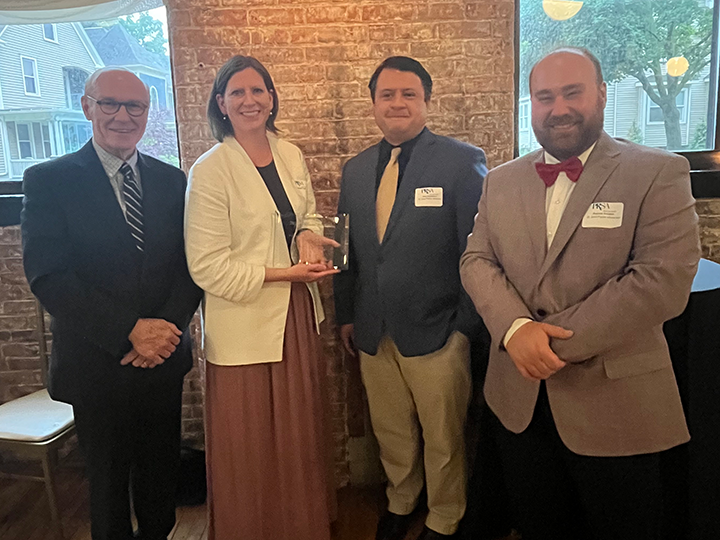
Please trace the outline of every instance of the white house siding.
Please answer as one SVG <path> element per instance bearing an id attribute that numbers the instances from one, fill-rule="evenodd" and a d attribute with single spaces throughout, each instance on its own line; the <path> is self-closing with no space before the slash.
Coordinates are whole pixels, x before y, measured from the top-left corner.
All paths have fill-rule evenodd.
<path id="1" fill-rule="evenodd" d="M 4 127 L 2 121 L 0 121 L 0 178 L 7 175 L 7 165 L 5 153 L 5 143 L 3 135 Z"/>
<path id="2" fill-rule="evenodd" d="M 8 26 L 3 34 L 4 43 L 0 44 L 0 76 L 2 78 L 4 109 L 54 109 L 67 107 L 63 67 L 79 67 L 91 73 L 95 70 L 96 66 L 71 23 L 57 24 L 57 32 L 58 44 L 44 40 L 42 25 L 28 25 Z M 36 59 L 39 84 L 40 96 L 29 96 L 25 94 L 21 61 L 21 56 Z"/>
<path id="3" fill-rule="evenodd" d="M 605 110 L 604 123 L 604 128 L 606 132 L 612 136 L 616 136 L 615 130 L 616 118 L 614 113 L 615 99 L 616 85 L 611 83 L 607 85 L 607 102 Z"/>
<path id="4" fill-rule="evenodd" d="M 704 124 L 707 125 L 708 93 L 709 89 L 709 82 L 706 76 L 701 81 L 697 81 L 692 86 L 690 97 L 690 119 L 688 135 L 689 139 L 689 144 L 693 142 L 698 125 Z M 704 147 L 698 149 L 706 149 Z"/>
<path id="5" fill-rule="evenodd" d="M 615 119 L 612 131 L 607 132 L 616 137 L 627 139 L 634 122 L 641 130 L 643 126 L 643 120 L 638 114 L 639 98 L 638 91 L 635 85 L 636 79 L 629 77 L 612 84 L 613 88 L 613 100 L 608 99 L 605 115 L 612 115 Z"/>

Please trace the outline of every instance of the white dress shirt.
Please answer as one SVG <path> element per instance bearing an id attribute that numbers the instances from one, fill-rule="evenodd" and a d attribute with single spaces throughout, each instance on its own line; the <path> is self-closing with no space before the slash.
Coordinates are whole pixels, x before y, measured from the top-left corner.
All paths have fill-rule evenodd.
<path id="1" fill-rule="evenodd" d="M 570 180 L 564 171 L 559 173 L 555 183 L 546 189 L 546 199 L 545 203 L 546 219 L 546 243 L 548 250 L 553 241 L 570 197 L 577 183 Z M 510 339 L 518 329 L 532 320 L 528 318 L 518 318 L 513 323 L 503 339 L 503 345 L 506 346 Z M 585 152 L 578 156 L 583 166 L 597 143 L 593 143 Z M 556 164 L 561 162 L 559 160 L 545 151 L 544 158 L 546 164 Z M 537 181 L 543 181 L 538 176 Z"/>
<path id="2" fill-rule="evenodd" d="M 138 153 L 136 149 L 133 155 L 125 161 L 102 148 L 93 137 L 92 142 L 93 146 L 108 177 L 116 197 L 124 215 L 126 214 L 126 208 L 123 191 L 124 176 L 119 171 L 120 168 L 126 161 L 133 171 L 141 196 L 142 194 L 142 186 L 138 163 Z"/>

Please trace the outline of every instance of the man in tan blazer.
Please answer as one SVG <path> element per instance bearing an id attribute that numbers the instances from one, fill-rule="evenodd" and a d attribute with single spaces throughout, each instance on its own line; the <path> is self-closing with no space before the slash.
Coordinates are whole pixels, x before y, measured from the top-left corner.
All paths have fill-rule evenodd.
<path id="1" fill-rule="evenodd" d="M 658 452 L 688 441 L 689 435 L 661 324 L 684 310 L 700 255 L 697 226 L 687 160 L 676 155 L 611 138 L 602 130 L 606 90 L 598 60 L 585 49 L 563 48 L 538 61 L 530 76 L 533 128 L 542 149 L 492 170 L 488 175 L 473 230 L 461 262 L 461 280 L 490 331 L 493 342 L 484 390 L 517 518 L 524 540 L 656 540 L 662 509 Z"/>

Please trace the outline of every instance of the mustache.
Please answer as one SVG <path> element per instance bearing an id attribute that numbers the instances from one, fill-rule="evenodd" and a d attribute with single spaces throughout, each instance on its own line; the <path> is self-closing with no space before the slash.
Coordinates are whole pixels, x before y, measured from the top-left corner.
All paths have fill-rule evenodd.
<path id="1" fill-rule="evenodd" d="M 563 125 L 575 123 L 578 123 L 582 121 L 582 116 L 575 114 L 567 114 L 559 116 L 551 116 L 546 119 L 543 123 L 544 127 L 549 128 L 555 127 L 559 125 Z"/>

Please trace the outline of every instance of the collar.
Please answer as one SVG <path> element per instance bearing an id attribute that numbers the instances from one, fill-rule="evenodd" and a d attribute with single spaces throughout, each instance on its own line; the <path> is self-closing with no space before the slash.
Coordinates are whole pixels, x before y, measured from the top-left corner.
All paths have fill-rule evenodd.
<path id="1" fill-rule="evenodd" d="M 111 178 L 115 176 L 118 172 L 123 163 L 128 163 L 137 175 L 138 150 L 136 149 L 130 157 L 126 161 L 112 154 L 100 146 L 93 137 L 92 142 L 94 148 L 108 177 Z"/>
<path id="2" fill-rule="evenodd" d="M 414 138 L 404 142 L 399 145 L 402 150 L 400 156 L 408 155 L 410 150 L 413 148 L 421 136 L 426 132 L 428 128 L 424 127 L 422 131 Z M 396 147 L 383 138 L 380 143 L 382 147 L 386 150 L 389 156 L 391 150 Z"/>

